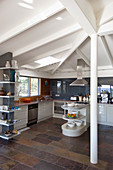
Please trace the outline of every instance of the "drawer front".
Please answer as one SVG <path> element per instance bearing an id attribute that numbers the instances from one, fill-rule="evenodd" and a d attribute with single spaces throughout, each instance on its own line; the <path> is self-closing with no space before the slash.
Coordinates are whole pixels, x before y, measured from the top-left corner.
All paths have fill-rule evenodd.
<path id="1" fill-rule="evenodd" d="M 22 128 L 27 126 L 27 122 L 26 119 L 21 120 L 18 124 L 17 122 L 14 126 L 14 129 L 18 129 L 16 130 L 21 129 L 22 129 Z"/>

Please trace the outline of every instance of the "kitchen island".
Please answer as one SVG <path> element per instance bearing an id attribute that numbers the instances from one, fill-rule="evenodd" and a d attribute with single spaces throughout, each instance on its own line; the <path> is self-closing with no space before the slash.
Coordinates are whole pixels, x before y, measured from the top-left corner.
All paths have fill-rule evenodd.
<path id="1" fill-rule="evenodd" d="M 62 131 L 63 135 L 73 137 L 77 137 L 81 135 L 86 131 L 89 126 L 89 104 L 79 104 L 75 103 L 77 104 L 64 105 L 60 106 L 65 110 L 66 110 L 65 115 L 64 113 L 63 119 L 68 121 L 67 123 L 63 124 L 61 128 L 62 128 Z"/>

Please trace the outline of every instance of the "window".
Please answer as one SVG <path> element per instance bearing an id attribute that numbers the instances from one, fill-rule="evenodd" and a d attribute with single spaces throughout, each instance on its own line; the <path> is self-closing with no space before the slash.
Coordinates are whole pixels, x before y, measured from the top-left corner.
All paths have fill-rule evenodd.
<path id="1" fill-rule="evenodd" d="M 61 81 L 57 81 L 57 94 L 61 94 Z"/>
<path id="2" fill-rule="evenodd" d="M 19 85 L 20 91 L 19 96 L 29 96 L 29 78 L 27 77 L 19 77 L 19 83 L 20 81 Z"/>
<path id="3" fill-rule="evenodd" d="M 66 81 L 63 81 L 63 94 L 66 94 Z"/>
<path id="4" fill-rule="evenodd" d="M 32 96 L 39 95 L 39 79 L 37 78 L 31 78 L 31 88 L 30 95 Z"/>
<path id="5" fill-rule="evenodd" d="M 40 79 L 38 78 L 34 78 L 21 76 L 19 78 L 19 83 L 20 81 L 19 86 L 19 96 L 25 97 L 28 96 L 35 96 L 40 95 Z"/>

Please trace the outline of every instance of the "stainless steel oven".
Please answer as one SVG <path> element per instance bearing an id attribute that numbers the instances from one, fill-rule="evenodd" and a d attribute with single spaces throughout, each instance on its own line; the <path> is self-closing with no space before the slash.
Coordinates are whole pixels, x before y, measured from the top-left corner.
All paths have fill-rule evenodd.
<path id="1" fill-rule="evenodd" d="M 30 104 L 32 105 L 28 105 L 28 126 L 33 125 L 31 124 L 37 123 L 38 117 L 38 104 Z"/>

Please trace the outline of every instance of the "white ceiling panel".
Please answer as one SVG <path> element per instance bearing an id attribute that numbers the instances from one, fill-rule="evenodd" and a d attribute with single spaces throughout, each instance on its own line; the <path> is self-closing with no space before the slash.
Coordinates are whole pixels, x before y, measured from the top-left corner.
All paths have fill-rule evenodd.
<path id="1" fill-rule="evenodd" d="M 46 10 L 56 3 L 60 1 L 56 0 L 34 0 L 34 3 L 32 4 L 34 8 L 35 9 L 27 9 L 22 7 L 17 4 L 20 2 L 22 2 L 22 0 L 1 0 L 0 3 L 0 23 L 2 23 L 0 27 L 0 35 L 1 35 L 5 33 L 15 27 L 25 22 L 25 21 L 29 21 L 29 19 L 42 12 L 45 10 Z"/>

